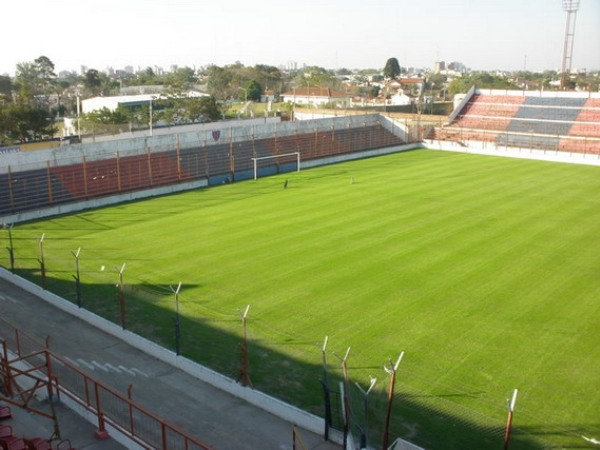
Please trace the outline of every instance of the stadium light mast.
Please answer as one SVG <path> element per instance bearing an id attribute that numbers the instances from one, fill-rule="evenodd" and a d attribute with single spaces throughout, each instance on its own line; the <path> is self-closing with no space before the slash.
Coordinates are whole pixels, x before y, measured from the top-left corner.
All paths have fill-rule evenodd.
<path id="1" fill-rule="evenodd" d="M 575 27 L 577 10 L 579 9 L 580 0 L 562 0 L 563 8 L 567 13 L 566 27 L 565 34 L 562 67 L 560 90 L 566 90 L 566 84 L 567 76 L 571 70 L 573 48 Z"/>

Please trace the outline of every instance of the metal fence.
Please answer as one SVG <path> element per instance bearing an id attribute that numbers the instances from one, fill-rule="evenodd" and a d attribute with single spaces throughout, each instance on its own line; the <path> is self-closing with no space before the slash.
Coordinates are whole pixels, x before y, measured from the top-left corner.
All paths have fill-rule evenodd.
<path id="1" fill-rule="evenodd" d="M 0 317 L 0 341 L 13 353 L 19 357 L 12 359 L 7 355 L 2 355 L 0 380 L 4 386 L 11 386 L 11 363 L 18 360 L 36 359 L 43 364 L 35 366 L 56 390 L 57 397 L 66 396 L 96 417 L 99 434 L 105 432 L 107 423 L 144 448 L 168 450 L 210 450 L 212 447 L 196 438 L 189 435 L 177 427 L 167 422 L 131 399 L 131 393 L 124 395 L 81 371 L 67 360 L 49 350 L 47 343 L 40 342 L 14 327 Z"/>

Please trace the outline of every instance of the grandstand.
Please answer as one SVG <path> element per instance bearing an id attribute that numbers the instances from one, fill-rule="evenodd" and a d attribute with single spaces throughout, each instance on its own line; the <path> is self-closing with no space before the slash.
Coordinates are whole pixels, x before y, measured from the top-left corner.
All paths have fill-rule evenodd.
<path id="1" fill-rule="evenodd" d="M 434 141 L 454 141 L 465 145 L 469 143 L 482 145 L 490 144 L 500 147 L 509 147 L 561 152 L 569 152 L 587 154 L 600 154 L 600 93 L 524 91 L 478 90 L 472 88 L 454 110 L 445 126 L 432 128 L 426 137 Z"/>
<path id="2" fill-rule="evenodd" d="M 299 153 L 301 161 L 317 164 L 320 160 L 406 144 L 407 131 L 389 119 L 378 115 L 368 115 L 289 123 L 270 124 L 232 129 L 227 137 L 213 131 L 202 133 L 193 132 L 172 136 L 158 136 L 154 138 L 138 138 L 94 144 L 74 144 L 65 148 L 41 150 L 34 154 L 14 153 L 2 156 L 6 162 L 0 170 L 0 217 L 82 201 L 188 182 L 199 181 L 208 186 L 253 178 L 253 158 Z M 296 159 L 271 159 L 259 168 L 260 175 L 296 170 Z"/>

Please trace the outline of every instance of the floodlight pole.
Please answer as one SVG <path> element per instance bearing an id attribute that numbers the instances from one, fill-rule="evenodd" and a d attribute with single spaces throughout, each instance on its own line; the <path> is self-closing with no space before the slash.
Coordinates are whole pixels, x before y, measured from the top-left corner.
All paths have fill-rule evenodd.
<path id="1" fill-rule="evenodd" d="M 359 384 L 355 382 L 355 384 L 359 390 L 363 393 L 364 397 L 364 428 L 362 433 L 361 442 L 361 449 L 368 449 L 368 398 L 369 394 L 375 385 L 376 383 L 376 378 L 370 376 L 370 384 L 369 388 L 365 391 Z"/>
<path id="2" fill-rule="evenodd" d="M 514 389 L 513 395 L 511 400 L 507 400 L 508 414 L 504 440 L 504 450 L 508 450 L 511 429 L 514 410 L 515 405 L 518 392 L 518 389 Z"/>
<path id="3" fill-rule="evenodd" d="M 78 307 L 81 308 L 81 291 L 80 278 L 79 261 L 79 257 L 81 249 L 80 247 L 76 252 L 71 251 L 71 252 L 75 259 L 76 274 L 73 276 L 75 280 L 76 294 L 76 299 Z"/>
<path id="4" fill-rule="evenodd" d="M 181 281 L 175 290 L 172 286 L 170 287 L 175 296 L 176 309 L 175 326 L 175 343 L 176 355 L 180 356 L 180 326 L 179 303 L 179 293 L 182 285 Z"/>
<path id="5" fill-rule="evenodd" d="M 126 315 L 125 298 L 124 287 L 123 274 L 126 267 L 125 262 L 120 269 L 116 269 L 118 273 L 119 277 L 119 281 L 117 286 L 119 289 L 119 301 L 120 305 L 121 323 L 122 329 L 125 330 L 126 328 Z"/>
<path id="6" fill-rule="evenodd" d="M 247 306 L 243 314 L 240 311 L 240 315 L 242 319 L 243 333 L 243 340 L 241 344 L 240 344 L 242 356 L 242 364 L 238 381 L 241 381 L 242 386 L 251 386 L 252 384 L 250 380 L 249 371 L 248 355 L 247 322 L 247 316 L 249 311 L 250 305 Z"/>
<path id="7" fill-rule="evenodd" d="M 389 368 L 384 365 L 384 369 L 390 376 L 390 384 L 388 394 L 388 400 L 384 432 L 382 443 L 382 450 L 388 450 L 389 434 L 389 427 L 391 416 L 394 393 L 396 375 L 398 367 L 403 357 L 404 353 L 403 351 L 393 366 L 390 358 L 389 363 Z"/>
<path id="8" fill-rule="evenodd" d="M 43 233 L 39 241 L 40 255 L 40 259 L 38 260 L 40 264 L 40 268 L 42 283 L 42 287 L 45 291 L 46 287 L 46 275 L 45 262 L 44 253 L 43 242 L 45 235 L 45 233 Z"/>
<path id="9" fill-rule="evenodd" d="M 567 75 L 571 73 L 571 68 L 573 51 L 576 16 L 579 6 L 580 0 L 563 0 L 563 8 L 567 14 L 566 27 L 564 41 L 563 58 L 562 65 L 561 82 L 560 86 L 561 90 L 566 90 Z"/>

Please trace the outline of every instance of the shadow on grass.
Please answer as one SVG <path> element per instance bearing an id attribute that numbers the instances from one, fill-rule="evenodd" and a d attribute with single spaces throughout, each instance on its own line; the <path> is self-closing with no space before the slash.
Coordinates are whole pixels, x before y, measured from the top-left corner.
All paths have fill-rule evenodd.
<path id="1" fill-rule="evenodd" d="M 399 437 L 428 449 L 476 449 L 501 448 L 504 441 L 505 421 L 492 419 L 467 410 L 459 404 L 448 403 L 462 398 L 483 396 L 485 392 L 451 392 L 439 395 L 404 393 L 396 386 L 390 429 L 390 443 Z M 317 362 L 311 364 L 278 351 L 258 340 L 249 340 L 249 374 L 252 387 L 324 418 L 323 388 L 320 381 L 324 379 L 323 366 Z M 242 363 L 241 353 L 242 329 L 240 317 L 234 313 L 217 320 L 180 315 L 180 347 L 182 355 L 236 380 L 240 379 Z M 171 350 L 175 350 L 175 308 L 173 294 L 167 301 L 155 292 L 169 292 L 169 286 L 148 286 L 139 284 L 127 288 L 126 297 L 127 329 L 159 344 Z M 375 390 L 369 396 L 366 416 L 363 393 L 357 388 L 352 377 L 353 371 L 360 369 L 349 365 L 350 382 L 348 386 L 352 416 L 352 432 L 357 440 L 368 421 L 368 444 L 375 449 L 381 447 L 387 406 L 387 387 Z M 519 427 L 517 414 L 513 427 L 510 444 L 510 449 L 541 449 L 557 443 L 565 448 L 586 448 L 586 441 L 576 442 L 574 437 L 586 434 L 582 427 L 574 426 L 567 430 L 547 426 L 542 423 L 535 427 Z M 81 288 L 82 307 L 120 325 L 121 319 L 118 288 L 113 284 L 83 284 Z M 46 289 L 76 304 L 75 282 L 47 276 Z M 343 378 L 336 359 L 327 363 L 328 385 L 332 391 L 338 391 Z M 286 336 L 283 346 L 305 346 L 314 349 L 315 361 L 320 361 L 320 350 L 315 344 L 299 342 Z M 41 278 L 37 270 L 18 269 L 16 274 L 41 286 Z M 342 428 L 341 410 L 339 403 L 333 405 L 336 428 Z M 339 396 L 332 396 L 332 402 L 339 402 Z M 456 414 L 447 412 L 456 406 Z"/>

